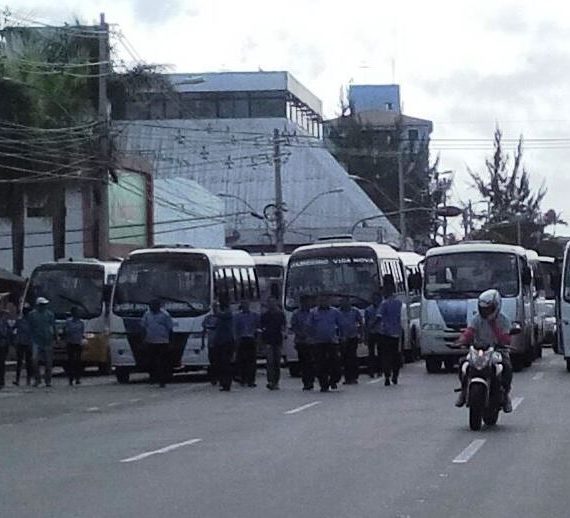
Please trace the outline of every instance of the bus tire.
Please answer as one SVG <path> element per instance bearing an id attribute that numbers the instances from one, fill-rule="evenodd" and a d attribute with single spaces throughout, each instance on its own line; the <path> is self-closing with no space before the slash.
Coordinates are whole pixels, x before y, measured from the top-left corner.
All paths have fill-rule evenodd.
<path id="1" fill-rule="evenodd" d="M 111 366 L 110 361 L 105 361 L 107 362 L 100 363 L 98 366 L 98 373 L 105 376 L 111 374 Z"/>
<path id="2" fill-rule="evenodd" d="M 453 372 L 454 368 L 456 364 L 457 363 L 456 358 L 452 357 L 450 358 L 446 358 L 444 361 L 444 365 L 446 373 L 447 372 Z"/>
<path id="3" fill-rule="evenodd" d="M 125 384 L 129 382 L 130 374 L 130 372 L 128 368 L 124 367 L 116 367 L 115 372 L 116 378 L 118 383 L 121 384 Z"/>
<path id="4" fill-rule="evenodd" d="M 570 358 L 567 358 L 566 361 L 566 369 L 569 373 L 570 371 Z"/>
<path id="5" fill-rule="evenodd" d="M 441 365 L 442 363 L 440 358 L 436 357 L 427 357 L 425 360 L 426 368 L 427 372 L 431 374 L 438 373 L 441 371 Z"/>
<path id="6" fill-rule="evenodd" d="M 515 372 L 520 372 L 523 368 L 523 358 L 518 354 L 512 356 L 511 359 L 513 370 Z"/>

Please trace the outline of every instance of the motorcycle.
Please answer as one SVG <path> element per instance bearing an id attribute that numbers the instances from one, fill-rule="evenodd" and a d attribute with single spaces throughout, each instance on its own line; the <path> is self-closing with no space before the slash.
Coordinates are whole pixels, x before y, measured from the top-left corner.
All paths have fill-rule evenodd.
<path id="1" fill-rule="evenodd" d="M 479 431 L 484 423 L 488 426 L 493 426 L 498 422 L 499 413 L 502 408 L 505 395 L 501 380 L 501 376 L 503 369 L 501 353 L 492 345 L 484 344 L 470 345 L 466 360 L 460 366 L 466 389 L 466 405 L 469 410 L 469 424 L 471 430 Z M 521 329 L 517 326 L 508 333 L 512 336 L 520 333 Z M 462 391 L 461 387 L 456 392 Z"/>

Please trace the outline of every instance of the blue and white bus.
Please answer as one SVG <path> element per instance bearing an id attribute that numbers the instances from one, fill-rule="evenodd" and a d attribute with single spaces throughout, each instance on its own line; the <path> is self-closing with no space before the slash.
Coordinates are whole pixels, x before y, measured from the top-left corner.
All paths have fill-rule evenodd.
<path id="1" fill-rule="evenodd" d="M 198 370 L 208 367 L 208 351 L 202 347 L 202 323 L 205 317 L 211 313 L 214 301 L 221 296 L 227 297 L 234 308 L 243 299 L 254 301 L 259 300 L 259 290 L 254 261 L 246 251 L 226 249 L 200 249 L 184 246 L 172 246 L 138 250 L 131 253 L 121 264 L 113 293 L 111 316 L 111 357 L 117 379 L 121 383 L 127 383 L 131 372 L 149 371 L 149 354 L 141 334 L 140 319 L 153 299 L 160 299 L 164 307 L 174 319 L 174 330 L 171 345 L 171 356 L 175 371 Z"/>

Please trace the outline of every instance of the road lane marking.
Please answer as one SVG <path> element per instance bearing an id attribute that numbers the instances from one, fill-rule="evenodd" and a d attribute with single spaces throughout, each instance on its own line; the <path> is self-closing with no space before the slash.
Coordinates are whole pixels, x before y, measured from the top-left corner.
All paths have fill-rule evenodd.
<path id="1" fill-rule="evenodd" d="M 544 372 L 539 372 L 533 376 L 532 379 L 532 380 L 537 381 L 543 379 L 544 375 Z"/>
<path id="2" fill-rule="evenodd" d="M 133 398 L 128 400 L 130 401 L 128 402 L 132 403 L 136 403 L 141 401 L 143 399 L 139 398 Z"/>
<path id="3" fill-rule="evenodd" d="M 309 403 L 285 412 L 283 413 L 286 415 L 290 415 L 298 413 L 312 407 L 317 405 L 320 404 L 320 401 L 315 401 L 310 403 Z"/>
<path id="4" fill-rule="evenodd" d="M 116 407 L 120 405 L 120 403 L 118 402 L 113 402 L 106 405 L 109 407 Z"/>
<path id="5" fill-rule="evenodd" d="M 98 407 L 90 407 L 86 409 L 89 412 L 95 412 L 100 411 L 100 408 Z"/>
<path id="6" fill-rule="evenodd" d="M 512 400 L 512 405 L 513 411 L 517 409 L 519 405 L 523 402 L 524 398 L 525 397 L 517 397 Z"/>
<path id="7" fill-rule="evenodd" d="M 367 382 L 367 384 L 373 384 L 378 383 L 385 380 L 383 379 L 385 378 L 379 377 L 374 379 L 373 379 Z"/>
<path id="8" fill-rule="evenodd" d="M 468 462 L 486 442 L 486 439 L 476 439 L 456 457 L 452 460 L 454 464 L 463 464 Z"/>
<path id="9" fill-rule="evenodd" d="M 192 445 L 198 443 L 202 441 L 199 437 L 194 439 L 188 440 L 183 442 L 172 444 L 162 448 L 156 450 L 145 452 L 135 456 L 123 459 L 119 462 L 124 463 L 129 463 L 141 460 L 155 455 L 160 454 L 166 453 L 183 447 Z"/>

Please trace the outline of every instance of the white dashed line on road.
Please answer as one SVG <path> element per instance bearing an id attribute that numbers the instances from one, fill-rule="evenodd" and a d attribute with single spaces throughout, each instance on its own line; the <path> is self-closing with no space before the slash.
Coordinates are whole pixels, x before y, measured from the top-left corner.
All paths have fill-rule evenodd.
<path id="1" fill-rule="evenodd" d="M 485 443 L 487 441 L 484 439 L 476 439 L 456 457 L 452 460 L 454 464 L 463 464 L 468 462 L 477 452 Z"/>
<path id="2" fill-rule="evenodd" d="M 298 413 L 312 407 L 317 405 L 320 404 L 320 401 L 315 401 L 310 403 L 309 403 L 293 409 L 284 412 L 285 415 L 290 415 Z"/>
<path id="3" fill-rule="evenodd" d="M 192 445 L 198 443 L 202 441 L 199 437 L 194 439 L 188 440 L 183 442 L 172 444 L 162 448 L 156 450 L 145 452 L 135 456 L 123 459 L 119 462 L 124 463 L 129 463 L 137 461 L 142 460 L 149 457 L 154 455 L 166 453 L 177 449 L 183 447 Z"/>
<path id="4" fill-rule="evenodd" d="M 543 379 L 544 375 L 544 372 L 539 372 L 533 376 L 532 379 L 533 381 L 537 381 Z"/>
<path id="5" fill-rule="evenodd" d="M 513 411 L 517 409 L 523 401 L 524 399 L 524 397 L 515 397 L 517 398 L 513 398 L 512 403 Z"/>
<path id="6" fill-rule="evenodd" d="M 116 407 L 120 405 L 120 403 L 118 402 L 113 402 L 106 405 L 109 407 Z"/>
<path id="7" fill-rule="evenodd" d="M 86 409 L 88 413 L 89 412 L 95 412 L 100 411 L 100 408 L 98 407 L 90 407 Z"/>
<path id="8" fill-rule="evenodd" d="M 130 401 L 128 402 L 132 403 L 136 403 L 141 401 L 143 399 L 139 398 L 133 398 L 128 400 Z"/>

